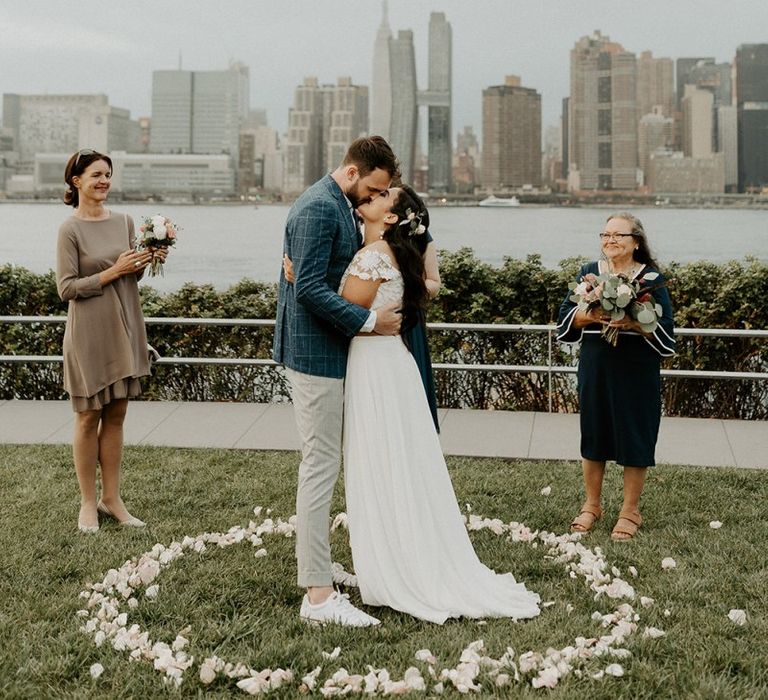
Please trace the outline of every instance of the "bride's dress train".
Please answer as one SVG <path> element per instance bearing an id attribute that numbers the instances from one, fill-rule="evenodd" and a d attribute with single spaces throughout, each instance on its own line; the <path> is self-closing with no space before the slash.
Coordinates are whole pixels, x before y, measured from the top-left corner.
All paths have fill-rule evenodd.
<path id="1" fill-rule="evenodd" d="M 399 336 L 358 336 L 351 341 L 345 386 L 344 439 L 345 483 L 349 532 L 354 566 L 363 602 L 370 605 L 383 605 L 441 625 L 449 617 L 493 617 L 530 618 L 539 614 L 539 596 L 515 581 L 511 573 L 498 575 L 479 561 L 472 545 L 454 493 L 416 363 Z M 380 253 L 365 265 L 365 251 L 361 251 L 350 266 L 350 274 L 384 276 L 372 309 L 402 296 L 402 278 L 387 256 Z"/>

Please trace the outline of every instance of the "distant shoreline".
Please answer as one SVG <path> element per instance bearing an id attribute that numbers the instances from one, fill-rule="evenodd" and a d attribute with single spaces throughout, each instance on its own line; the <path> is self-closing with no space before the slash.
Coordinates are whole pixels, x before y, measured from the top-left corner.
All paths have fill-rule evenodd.
<path id="1" fill-rule="evenodd" d="M 724 194 L 711 197 L 702 197 L 695 195 L 681 195 L 650 197 L 645 195 L 613 197 L 565 197 L 561 195 L 517 195 L 521 206 L 509 209 L 530 208 L 587 208 L 602 209 L 607 207 L 685 209 L 695 210 L 704 209 L 752 209 L 759 210 L 768 209 L 768 195 L 728 195 Z M 168 198 L 129 199 L 111 198 L 110 203 L 114 206 L 147 205 L 239 207 L 254 207 L 291 206 L 296 198 L 285 199 L 281 201 L 203 200 L 196 201 Z M 426 199 L 428 207 L 445 207 L 478 208 L 480 200 L 453 199 L 437 196 Z M 7 204 L 44 205 L 63 205 L 62 199 L 0 198 L 0 206 Z"/>

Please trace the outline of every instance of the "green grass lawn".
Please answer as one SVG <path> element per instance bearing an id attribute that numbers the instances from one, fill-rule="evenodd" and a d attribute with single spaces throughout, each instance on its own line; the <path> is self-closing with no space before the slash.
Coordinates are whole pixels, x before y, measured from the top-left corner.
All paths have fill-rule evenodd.
<path id="1" fill-rule="evenodd" d="M 109 521 L 92 537 L 76 532 L 78 497 L 69 448 L 61 446 L 0 446 L 0 698 L 244 696 L 231 679 L 217 678 L 209 687 L 201 684 L 197 662 L 187 671 L 180 689 L 169 687 L 148 661 L 134 662 L 108 642 L 97 648 L 92 637 L 81 632 L 76 612 L 85 604 L 78 593 L 114 568 L 152 548 L 204 532 L 224 532 L 234 525 L 247 525 L 257 504 L 272 508 L 275 518 L 294 514 L 296 453 L 132 448 L 125 450 L 124 497 L 133 513 L 151 523 L 145 530 L 122 529 Z M 601 549 L 610 566 L 616 566 L 636 590 L 638 599 L 630 602 L 640 616 L 639 629 L 623 644 L 632 654 L 624 659 L 590 659 L 580 677 L 570 673 L 552 690 L 534 690 L 528 678 L 500 690 L 481 672 L 483 695 L 503 697 L 632 698 L 768 698 L 768 565 L 767 472 L 664 466 L 650 473 L 643 503 L 644 526 L 635 542 L 615 543 L 608 537 L 620 504 L 621 470 L 609 468 L 604 494 L 605 518 L 582 544 Z M 553 604 L 532 622 L 458 620 L 438 627 L 389 610 L 370 610 L 384 622 L 379 629 L 308 628 L 297 620 L 302 591 L 296 588 L 292 538 L 265 536 L 266 557 L 256 559 L 250 543 L 186 553 L 158 576 L 160 594 L 129 612 L 129 624 L 138 623 L 154 639 L 169 642 L 188 625 L 189 652 L 198 661 L 214 655 L 258 669 L 282 667 L 294 670 L 294 683 L 274 691 L 270 697 L 297 697 L 302 676 L 321 664 L 320 685 L 340 667 L 365 675 L 369 665 L 386 669 L 398 680 L 411 665 L 426 675 L 426 665 L 413 658 L 416 650 L 428 648 L 437 658 L 436 670 L 456 668 L 463 648 L 481 638 L 489 655 L 498 659 L 510 646 L 520 653 L 567 647 L 577 638 L 606 634 L 591 614 L 612 611 L 621 601 L 595 597 L 582 577 L 570 578 L 564 566 L 545 558 L 545 549 L 482 531 L 471 534 L 481 560 L 498 571 L 509 571 Z M 580 471 L 575 464 L 452 458 L 448 462 L 459 502 L 471 504 L 473 513 L 563 534 L 581 502 Z M 333 558 L 352 569 L 345 530 L 332 535 Z M 615 661 L 623 666 L 624 676 L 595 679 L 591 675 Z M 747 624 L 739 627 L 726 617 L 731 608 L 747 610 Z M 644 638 L 641 631 L 650 625 L 667 632 L 659 639 Z M 343 511 L 343 489 L 339 483 L 332 513 Z M 94 681 L 88 668 L 98 661 L 106 670 Z M 661 560 L 673 556 L 678 568 L 663 572 Z M 321 654 L 341 646 L 339 658 L 327 662 Z M 640 595 L 656 600 L 650 607 L 640 606 Z M 712 520 L 723 521 L 721 530 L 708 527 Z M 445 696 L 459 697 L 448 682 Z M 539 493 L 547 485 L 553 487 L 549 497 Z M 637 579 L 626 572 L 636 566 Z"/>

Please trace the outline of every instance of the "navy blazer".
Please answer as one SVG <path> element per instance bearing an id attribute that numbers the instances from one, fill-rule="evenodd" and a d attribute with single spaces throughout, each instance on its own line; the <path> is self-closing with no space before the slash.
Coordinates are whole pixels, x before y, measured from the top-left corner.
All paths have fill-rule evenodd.
<path id="1" fill-rule="evenodd" d="M 283 250 L 293 261 L 296 282 L 289 285 L 281 268 L 273 352 L 274 360 L 294 370 L 311 375 L 338 378 L 345 376 L 349 340 L 358 333 L 369 316 L 370 310 L 344 300 L 337 292 L 344 272 L 361 245 L 360 234 L 353 221 L 352 213 L 345 195 L 331 176 L 327 175 L 306 190 L 291 207 L 286 223 Z"/>

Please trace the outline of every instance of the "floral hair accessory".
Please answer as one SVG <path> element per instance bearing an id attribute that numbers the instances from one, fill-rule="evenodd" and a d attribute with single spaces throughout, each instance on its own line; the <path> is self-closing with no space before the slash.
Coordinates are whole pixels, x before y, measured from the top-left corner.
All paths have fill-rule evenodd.
<path id="1" fill-rule="evenodd" d="M 415 213 L 409 208 L 406 211 L 406 218 L 401 221 L 398 225 L 400 226 L 409 225 L 409 236 L 420 235 L 424 234 L 426 231 L 426 227 L 421 222 L 425 212 Z"/>

